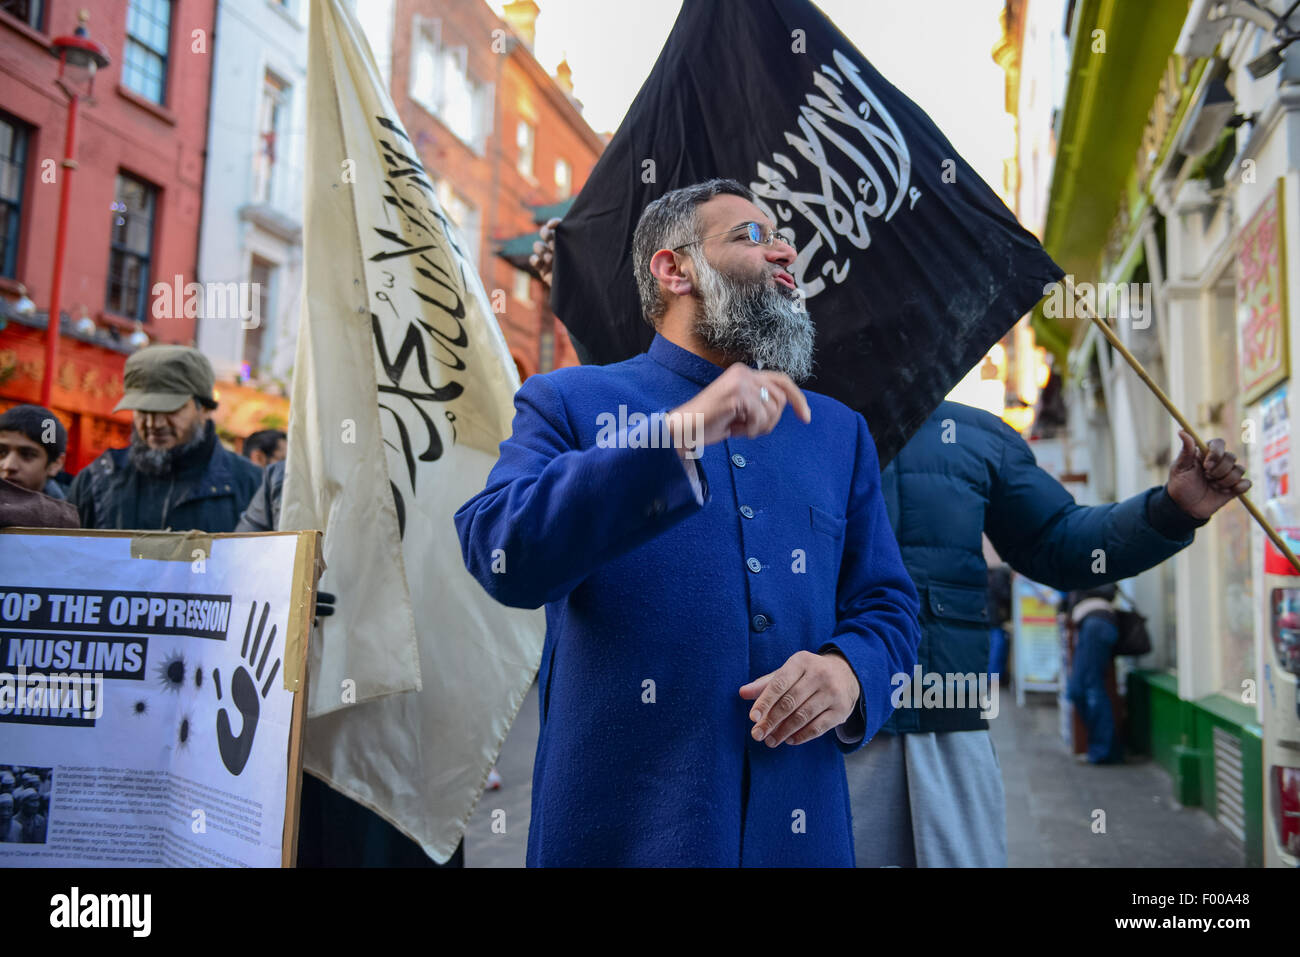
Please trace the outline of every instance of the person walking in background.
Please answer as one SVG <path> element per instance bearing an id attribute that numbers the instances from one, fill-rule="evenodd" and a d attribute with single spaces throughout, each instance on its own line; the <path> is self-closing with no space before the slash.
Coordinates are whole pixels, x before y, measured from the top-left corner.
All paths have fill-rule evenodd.
<path id="1" fill-rule="evenodd" d="M 1118 588 L 1112 583 L 1095 588 L 1070 592 L 1065 598 L 1065 609 L 1070 625 L 1076 636 L 1067 687 L 1067 696 L 1085 724 L 1088 744 L 1087 761 L 1093 764 L 1123 764 L 1123 742 L 1117 733 L 1111 702 L 1106 683 L 1118 637 L 1117 618 L 1113 605 Z"/>
<path id="2" fill-rule="evenodd" d="M 988 599 L 987 604 L 990 627 L 989 631 L 990 639 L 988 671 L 991 677 L 996 677 L 1005 687 L 1008 683 L 1006 671 L 1010 646 L 1009 631 L 1012 615 L 1011 586 L 1011 569 L 1004 564 L 988 568 Z"/>

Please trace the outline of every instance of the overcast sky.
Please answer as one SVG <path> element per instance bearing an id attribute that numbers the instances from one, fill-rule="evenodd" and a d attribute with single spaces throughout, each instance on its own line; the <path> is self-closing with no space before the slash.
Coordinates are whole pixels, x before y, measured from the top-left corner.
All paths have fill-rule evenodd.
<path id="1" fill-rule="evenodd" d="M 820 0 L 818 6 L 890 82 L 924 108 L 961 154 L 997 192 L 1001 193 L 1002 161 L 1012 153 L 1012 119 L 1003 110 L 1004 75 L 992 60 L 991 51 L 1000 34 L 998 19 L 1003 0 Z M 565 55 L 573 71 L 576 97 L 583 102 L 585 119 L 599 132 L 615 130 L 655 61 L 680 9 L 680 0 L 535 0 L 540 8 L 534 56 L 550 73 Z M 487 0 L 499 14 L 507 0 Z"/>

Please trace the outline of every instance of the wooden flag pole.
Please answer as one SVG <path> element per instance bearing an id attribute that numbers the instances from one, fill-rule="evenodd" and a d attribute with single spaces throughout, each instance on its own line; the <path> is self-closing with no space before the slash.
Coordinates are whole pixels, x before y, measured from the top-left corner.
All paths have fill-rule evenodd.
<path id="1" fill-rule="evenodd" d="M 1086 301 L 1078 296 L 1071 279 L 1068 275 L 1062 281 L 1074 302 L 1076 315 L 1083 315 L 1089 318 L 1110 343 L 1125 359 L 1137 375 L 1181 426 L 1193 439 L 1198 449 L 1205 453 L 1208 448 L 1185 417 L 1153 380 L 1141 364 L 1123 344 L 1113 330 L 1101 319 L 1094 314 Z M 1300 560 L 1250 499 L 1244 494 L 1237 497 L 1249 513 L 1296 570 L 1300 574 Z"/>

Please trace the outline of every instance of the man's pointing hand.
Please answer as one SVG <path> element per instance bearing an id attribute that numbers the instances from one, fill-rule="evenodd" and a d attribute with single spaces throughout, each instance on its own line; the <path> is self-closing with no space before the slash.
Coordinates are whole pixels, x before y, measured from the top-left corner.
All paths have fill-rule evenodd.
<path id="1" fill-rule="evenodd" d="M 698 447 L 714 444 L 726 438 L 740 436 L 755 438 L 770 433 L 777 425 L 787 404 L 792 404 L 799 418 L 805 423 L 811 422 L 811 412 L 806 397 L 789 376 L 783 373 L 769 370 L 756 370 L 738 362 L 733 364 L 693 398 L 670 413 L 669 420 L 680 437 L 681 417 L 692 423 L 699 421 L 702 425 L 702 434 L 695 434 L 694 443 Z"/>

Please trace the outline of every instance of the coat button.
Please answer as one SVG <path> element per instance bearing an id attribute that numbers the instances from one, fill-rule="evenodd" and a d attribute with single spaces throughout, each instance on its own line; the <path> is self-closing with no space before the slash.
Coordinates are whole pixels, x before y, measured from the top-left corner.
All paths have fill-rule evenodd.
<path id="1" fill-rule="evenodd" d="M 731 460 L 734 466 L 738 468 L 743 468 L 746 464 L 746 460 L 744 456 L 739 453 L 736 453 L 731 456 Z"/>
<path id="2" fill-rule="evenodd" d="M 751 520 L 754 516 L 754 512 L 752 508 L 747 505 L 742 505 L 739 510 L 743 517 Z"/>
<path id="3" fill-rule="evenodd" d="M 766 630 L 771 623 L 769 618 L 762 614 L 758 614 L 752 617 L 752 626 L 756 632 L 762 632 Z"/>
<path id="4" fill-rule="evenodd" d="M 750 571 L 756 573 L 761 571 L 762 566 L 760 562 L 757 558 L 752 557 L 747 560 L 747 565 Z"/>

